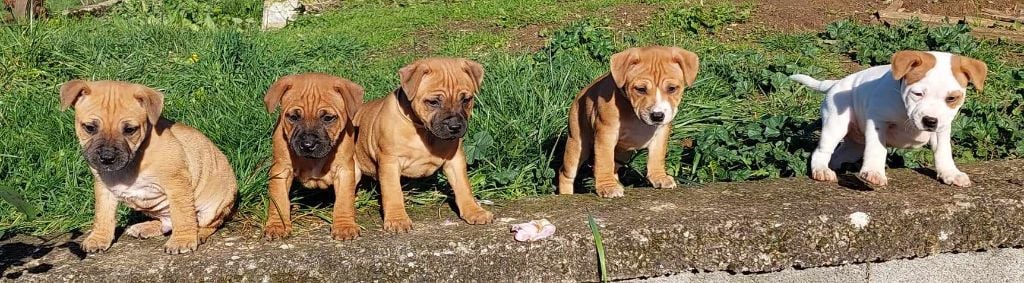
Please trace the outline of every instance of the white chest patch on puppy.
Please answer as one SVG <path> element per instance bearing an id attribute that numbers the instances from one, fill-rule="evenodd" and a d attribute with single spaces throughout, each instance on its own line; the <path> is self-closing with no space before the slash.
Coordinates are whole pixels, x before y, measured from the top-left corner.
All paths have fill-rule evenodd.
<path id="1" fill-rule="evenodd" d="M 158 217 L 169 217 L 169 203 L 163 189 L 155 181 L 152 177 L 144 176 L 139 176 L 133 183 L 127 184 L 119 183 L 107 186 L 108 190 L 120 201 L 124 202 L 130 207 L 151 216 Z"/>

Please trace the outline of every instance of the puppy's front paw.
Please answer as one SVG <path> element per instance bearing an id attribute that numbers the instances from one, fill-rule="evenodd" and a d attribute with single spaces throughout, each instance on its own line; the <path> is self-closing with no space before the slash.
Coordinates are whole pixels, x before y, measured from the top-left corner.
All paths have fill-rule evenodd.
<path id="1" fill-rule="evenodd" d="M 945 185 L 946 184 L 951 185 L 959 187 L 971 187 L 972 183 L 969 177 L 966 173 L 961 172 L 957 172 L 952 174 L 940 174 L 939 177 Z"/>
<path id="2" fill-rule="evenodd" d="M 164 235 L 163 234 L 162 225 L 160 221 L 155 220 L 149 221 L 135 224 L 126 229 L 125 234 L 136 238 L 143 239 L 160 236 Z"/>
<path id="3" fill-rule="evenodd" d="M 654 188 L 663 188 L 670 189 L 676 187 L 676 183 L 674 178 L 668 175 L 662 175 L 658 176 L 649 177 L 648 179 Z"/>
<path id="4" fill-rule="evenodd" d="M 174 236 L 172 231 L 172 237 L 165 243 L 164 247 L 164 251 L 169 254 L 182 254 L 191 252 L 197 249 L 199 242 L 197 236 Z"/>
<path id="5" fill-rule="evenodd" d="M 828 168 L 820 168 L 818 169 L 812 169 L 812 179 L 819 181 L 828 182 L 837 182 L 837 174 L 832 170 Z"/>
<path id="6" fill-rule="evenodd" d="M 488 224 L 492 222 L 494 217 L 492 213 L 482 208 L 471 212 L 464 213 L 461 217 L 469 224 L 477 225 L 480 224 Z"/>
<path id="7" fill-rule="evenodd" d="M 615 198 L 624 196 L 624 189 L 622 185 L 617 183 L 612 183 L 610 184 L 596 185 L 596 191 L 599 196 L 605 198 Z"/>
<path id="8" fill-rule="evenodd" d="M 291 225 L 287 226 L 282 223 L 268 223 L 264 230 L 264 238 L 268 240 L 273 241 L 283 239 L 289 236 L 292 230 L 290 226 Z"/>
<path id="9" fill-rule="evenodd" d="M 856 176 L 861 180 L 871 186 L 887 186 L 887 178 L 883 172 L 877 171 L 862 171 Z"/>
<path id="10" fill-rule="evenodd" d="M 398 233 L 406 233 L 410 231 L 412 227 L 412 221 L 407 216 L 402 217 L 386 218 L 385 217 L 383 229 L 387 232 Z"/>
<path id="11" fill-rule="evenodd" d="M 101 252 L 106 250 L 110 247 L 113 240 L 112 238 L 102 237 L 92 234 L 84 240 L 81 245 L 83 250 L 88 253 L 94 253 Z"/>
<path id="12" fill-rule="evenodd" d="M 353 240 L 358 238 L 360 231 L 360 227 L 354 223 L 338 223 L 333 225 L 332 226 L 331 233 L 334 240 L 344 241 L 347 240 Z"/>

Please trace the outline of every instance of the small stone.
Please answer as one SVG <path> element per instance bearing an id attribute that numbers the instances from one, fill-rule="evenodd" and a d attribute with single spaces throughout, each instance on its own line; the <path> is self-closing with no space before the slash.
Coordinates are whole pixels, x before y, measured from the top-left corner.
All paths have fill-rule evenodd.
<path id="1" fill-rule="evenodd" d="M 858 229 L 862 229 L 867 226 L 870 220 L 869 215 L 863 212 L 855 212 L 849 215 L 851 225 Z"/>

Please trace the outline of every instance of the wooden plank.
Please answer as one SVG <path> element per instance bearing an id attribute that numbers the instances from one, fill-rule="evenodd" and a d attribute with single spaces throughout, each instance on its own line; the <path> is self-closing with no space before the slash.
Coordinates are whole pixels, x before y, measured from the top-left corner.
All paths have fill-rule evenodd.
<path id="1" fill-rule="evenodd" d="M 90 5 L 87 5 L 76 8 L 63 11 L 62 14 L 65 15 L 77 16 L 96 13 L 104 11 L 110 7 L 117 4 L 121 2 L 121 0 L 110 0 Z"/>
<path id="2" fill-rule="evenodd" d="M 1024 16 L 1016 16 L 1008 14 L 1002 11 L 986 8 L 982 8 L 981 10 L 984 14 L 984 15 L 989 17 L 995 19 L 1003 21 L 1012 22 L 1024 23 Z"/>
<path id="3" fill-rule="evenodd" d="M 909 20 L 917 18 L 924 22 L 943 23 L 949 18 L 949 22 L 956 22 L 961 20 L 973 26 L 988 27 L 1004 27 L 1008 28 L 1014 26 L 1014 24 L 1006 22 L 969 16 L 959 17 L 950 17 L 938 15 L 920 13 L 894 12 L 883 10 L 878 12 L 880 19 L 885 20 Z"/>

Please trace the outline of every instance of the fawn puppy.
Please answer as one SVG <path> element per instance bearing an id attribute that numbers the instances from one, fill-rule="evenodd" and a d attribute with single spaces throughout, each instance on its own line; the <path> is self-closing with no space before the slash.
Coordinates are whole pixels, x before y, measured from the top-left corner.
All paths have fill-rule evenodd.
<path id="1" fill-rule="evenodd" d="M 390 232 L 408 232 L 413 225 L 405 210 L 402 189 L 400 181 L 401 177 L 419 178 L 429 176 L 441 168 L 452 187 L 460 217 L 470 224 L 487 224 L 493 221 L 492 213 L 482 208 L 474 198 L 467 174 L 467 167 L 462 141 L 468 127 L 468 121 L 483 78 L 484 70 L 480 63 L 460 58 L 432 58 L 415 61 L 399 70 L 400 87 L 385 97 L 369 102 L 360 110 L 355 119 L 358 130 L 356 157 L 360 173 L 376 178 L 380 183 L 384 220 L 384 230 Z"/>
<path id="2" fill-rule="evenodd" d="M 62 109 L 75 106 L 75 131 L 94 177 L 95 214 L 92 231 L 82 244 L 84 251 L 92 253 L 108 249 L 113 241 L 118 203 L 123 202 L 132 208 L 154 219 L 129 226 L 124 234 L 140 238 L 156 237 L 171 232 L 170 239 L 164 244 L 164 252 L 171 254 L 187 253 L 194 250 L 212 234 L 233 211 L 237 191 L 235 175 L 225 155 L 200 132 L 183 124 L 160 118 L 163 107 L 163 94 L 143 85 L 112 81 L 92 81 L 72 80 L 61 86 L 60 101 Z"/>
<path id="3" fill-rule="evenodd" d="M 270 170 L 269 193 L 271 202 L 268 208 L 268 217 L 263 236 L 271 240 L 287 237 L 292 229 L 289 192 L 294 180 L 309 188 L 326 189 L 333 186 L 335 201 L 332 216 L 332 238 L 336 240 L 350 240 L 359 237 L 359 227 L 355 221 L 355 194 L 357 179 L 353 157 L 355 133 L 352 119 L 362 103 L 364 92 L 362 87 L 346 79 L 319 73 L 307 73 L 280 77 L 268 90 L 264 99 L 266 110 L 272 114 L 280 105 L 282 110 L 272 135 L 273 162 Z"/>
<path id="4" fill-rule="evenodd" d="M 623 197 L 624 191 L 616 173 L 622 162 L 627 162 L 633 151 L 645 148 L 649 150 L 647 178 L 655 188 L 675 188 L 675 179 L 665 173 L 665 161 L 672 122 L 682 97 L 684 88 L 695 82 L 699 66 L 697 54 L 675 47 L 652 46 L 643 48 L 631 48 L 611 56 L 611 72 L 603 75 L 579 93 L 569 111 L 569 136 L 566 144 L 563 164 L 558 178 L 559 194 L 572 194 L 579 165 L 593 156 L 595 183 L 597 194 L 603 198 Z"/>

